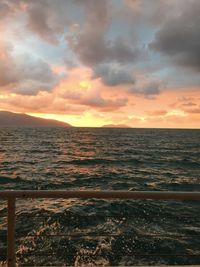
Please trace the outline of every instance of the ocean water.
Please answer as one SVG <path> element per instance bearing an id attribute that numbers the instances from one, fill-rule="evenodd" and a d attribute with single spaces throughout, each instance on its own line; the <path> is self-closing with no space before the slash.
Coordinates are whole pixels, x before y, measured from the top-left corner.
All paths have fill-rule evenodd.
<path id="1" fill-rule="evenodd" d="M 40 189 L 85 190 L 151 190 L 200 191 L 200 130 L 133 129 L 75 128 L 16 128 L 0 128 L 0 190 L 9 189 L 29 189 L 36 190 Z M 18 265 L 57 265 L 92 266 L 156 264 L 200 264 L 200 201 L 142 201 L 96 200 L 92 199 L 84 200 L 71 199 L 67 200 L 58 199 L 54 200 L 37 199 L 37 200 L 17 200 L 16 248 Z M 6 202 L 0 199 L 0 261 L 4 261 L 6 257 Z"/>

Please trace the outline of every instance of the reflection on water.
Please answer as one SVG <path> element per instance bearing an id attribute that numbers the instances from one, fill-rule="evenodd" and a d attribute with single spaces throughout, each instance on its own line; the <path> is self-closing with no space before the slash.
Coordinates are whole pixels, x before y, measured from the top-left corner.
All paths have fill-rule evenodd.
<path id="1" fill-rule="evenodd" d="M 1 128 L 0 133 L 0 189 L 61 189 L 72 190 L 76 189 L 115 190 L 159 190 L 198 191 L 200 187 L 199 179 L 200 159 L 200 130 L 109 129 L 102 129 L 72 128 L 68 129 L 56 128 Z M 36 199 L 38 200 L 17 201 L 17 258 L 21 265 L 97 265 L 170 264 L 200 264 L 200 219 L 199 202 L 149 201 L 124 201 L 64 200 L 60 199 L 52 200 Z M 0 260 L 5 260 L 6 232 L 6 202 L 0 201 Z"/>

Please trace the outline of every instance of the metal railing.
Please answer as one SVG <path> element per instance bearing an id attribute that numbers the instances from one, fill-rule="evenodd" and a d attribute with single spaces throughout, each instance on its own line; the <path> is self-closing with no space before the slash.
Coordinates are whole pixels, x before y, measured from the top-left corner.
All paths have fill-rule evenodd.
<path id="1" fill-rule="evenodd" d="M 0 191 L 0 199 L 7 199 L 7 208 L 8 212 L 7 219 L 7 267 L 16 267 L 15 242 L 15 207 L 17 198 L 23 199 L 32 198 L 57 198 L 67 199 L 72 198 L 87 199 L 91 198 L 98 199 L 117 199 L 152 200 L 200 200 L 200 192 L 187 192 L 153 191 L 75 191 L 53 190 L 29 190 L 25 191 L 19 190 L 7 190 L 3 191 Z"/>

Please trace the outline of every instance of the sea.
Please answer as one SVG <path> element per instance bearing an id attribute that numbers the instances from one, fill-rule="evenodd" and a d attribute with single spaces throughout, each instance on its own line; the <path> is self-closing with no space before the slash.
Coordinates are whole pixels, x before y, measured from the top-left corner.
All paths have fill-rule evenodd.
<path id="1" fill-rule="evenodd" d="M 137 190 L 148 191 L 200 191 L 200 130 L 162 129 L 123 129 L 101 128 L 51 128 L 11 127 L 9 128 L 0 128 L 0 190 L 122 190 L 133 191 Z M 142 265 L 175 265 L 200 264 L 200 201 L 179 201 L 169 200 L 165 201 L 139 200 L 49 199 L 31 199 L 23 200 L 17 199 L 16 214 L 16 253 L 18 266 L 119 266 Z M 6 261 L 7 205 L 5 200 L 0 200 L 0 263 Z"/>

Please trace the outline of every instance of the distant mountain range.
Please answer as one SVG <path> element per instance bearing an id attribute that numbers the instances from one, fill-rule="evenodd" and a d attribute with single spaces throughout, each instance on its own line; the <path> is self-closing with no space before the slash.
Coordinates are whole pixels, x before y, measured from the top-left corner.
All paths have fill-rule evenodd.
<path id="1" fill-rule="evenodd" d="M 35 117 L 25 114 L 14 113 L 6 111 L 0 111 L 0 126 L 25 126 L 44 127 L 71 127 L 73 126 L 67 123 L 63 122 L 61 122 L 56 120 L 48 119 L 44 119 L 36 117 Z"/>
<path id="2" fill-rule="evenodd" d="M 122 124 L 110 124 L 102 126 L 104 128 L 130 128 L 132 127 Z"/>

